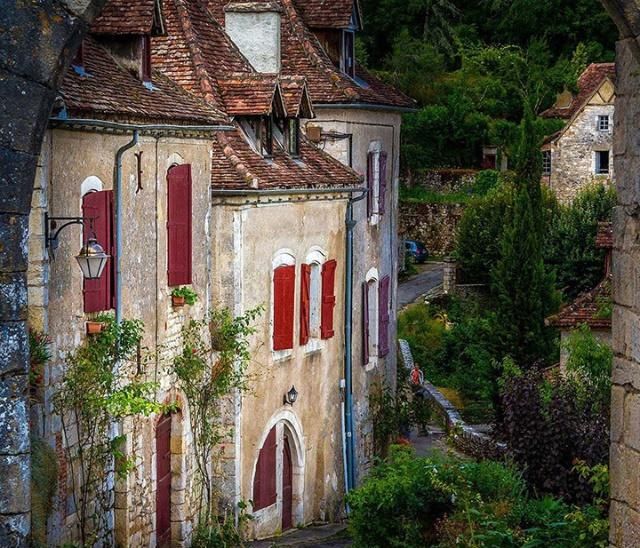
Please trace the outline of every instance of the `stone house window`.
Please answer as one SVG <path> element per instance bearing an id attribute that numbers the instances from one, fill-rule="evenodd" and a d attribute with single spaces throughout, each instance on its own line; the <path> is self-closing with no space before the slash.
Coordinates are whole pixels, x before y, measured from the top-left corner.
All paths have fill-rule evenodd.
<path id="1" fill-rule="evenodd" d="M 552 165 L 552 154 L 550 150 L 546 150 L 542 152 L 542 165 L 543 175 L 551 175 Z"/>
<path id="2" fill-rule="evenodd" d="M 610 171 L 610 155 L 608 150 L 606 151 L 595 151 L 595 175 L 608 175 Z"/>
<path id="3" fill-rule="evenodd" d="M 379 148 L 379 143 L 373 143 L 374 149 L 369 152 L 367 158 L 367 187 L 368 191 L 367 198 L 367 215 L 371 224 L 377 224 L 385 212 L 386 206 L 387 182 L 386 176 L 387 170 L 387 153 Z"/>
<path id="4" fill-rule="evenodd" d="M 191 167 L 190 163 L 171 167 L 167 174 L 167 258 L 168 286 L 188 285 L 192 283 L 192 190 Z"/>
<path id="5" fill-rule="evenodd" d="M 294 345 L 294 326 L 296 270 L 296 260 L 292 253 L 285 250 L 277 253 L 272 265 L 272 325 L 273 351 L 277 353 L 277 358 L 283 358 L 290 355 Z"/>
<path id="6" fill-rule="evenodd" d="M 597 125 L 598 131 L 604 132 L 608 132 L 610 129 L 610 119 L 609 115 L 599 115 L 598 118 Z"/>

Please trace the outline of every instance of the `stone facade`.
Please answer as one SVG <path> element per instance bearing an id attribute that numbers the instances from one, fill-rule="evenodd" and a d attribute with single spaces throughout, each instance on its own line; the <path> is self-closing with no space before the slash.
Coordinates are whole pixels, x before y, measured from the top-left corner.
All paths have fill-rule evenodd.
<path id="1" fill-rule="evenodd" d="M 402 239 L 410 239 L 423 242 L 431 255 L 446 255 L 452 253 L 455 249 L 457 234 L 457 228 L 464 212 L 465 204 L 451 204 L 447 203 L 437 204 L 401 202 L 399 208 L 399 234 Z"/>
<path id="2" fill-rule="evenodd" d="M 593 182 L 603 182 L 608 185 L 615 181 L 615 168 L 613 164 L 612 148 L 615 104 L 615 86 L 609 77 L 604 76 L 599 86 L 567 122 L 566 127 L 548 139 L 543 147 L 543 152 L 550 155 L 550 170 L 543 175 L 543 183 L 548 185 L 561 202 L 570 202 L 581 189 Z M 607 130 L 599 126 L 600 117 L 606 117 L 608 121 Z M 601 166 L 605 156 L 607 165 L 606 174 Z M 562 112 L 561 108 L 555 107 L 550 113 Z"/>

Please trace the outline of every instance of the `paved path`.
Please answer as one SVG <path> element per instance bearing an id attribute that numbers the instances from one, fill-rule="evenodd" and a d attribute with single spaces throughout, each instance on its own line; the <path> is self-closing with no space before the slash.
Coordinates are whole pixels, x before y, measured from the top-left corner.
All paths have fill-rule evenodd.
<path id="1" fill-rule="evenodd" d="M 411 278 L 399 284 L 398 293 L 398 310 L 414 302 L 429 291 L 443 282 L 443 263 L 427 263 L 423 265 L 418 265 L 419 273 Z"/>
<path id="2" fill-rule="evenodd" d="M 277 537 L 249 543 L 248 548 L 299 547 L 335 548 L 351 546 L 352 542 L 348 537 L 345 524 L 326 524 L 328 525 L 312 526 L 300 529 L 295 529 Z"/>

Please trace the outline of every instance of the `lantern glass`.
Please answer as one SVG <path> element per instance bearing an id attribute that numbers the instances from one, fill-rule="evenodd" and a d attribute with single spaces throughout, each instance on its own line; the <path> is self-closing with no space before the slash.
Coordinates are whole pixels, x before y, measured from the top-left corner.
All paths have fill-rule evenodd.
<path id="1" fill-rule="evenodd" d="M 292 386 L 291 390 L 289 391 L 287 395 L 289 403 L 292 405 L 296 402 L 298 394 L 298 393 L 295 388 L 295 386 Z"/>
<path id="2" fill-rule="evenodd" d="M 76 257 L 85 279 L 96 279 L 100 278 L 110 256 L 106 254 L 103 249 L 94 238 L 90 238 L 81 249 L 79 254 Z"/>

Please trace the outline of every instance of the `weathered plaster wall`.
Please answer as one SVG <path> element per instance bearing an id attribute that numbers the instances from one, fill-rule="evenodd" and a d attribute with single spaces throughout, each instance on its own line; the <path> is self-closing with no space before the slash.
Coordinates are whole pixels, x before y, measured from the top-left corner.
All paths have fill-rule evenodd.
<path id="1" fill-rule="evenodd" d="M 28 218 L 37 159 L 48 116 L 55 97 L 57 86 L 90 23 L 100 10 L 106 0 L 47 0 L 43 2 L 7 2 L 0 14 L 0 94 L 3 104 L 0 114 L 0 157 L 3 168 L 0 180 L 0 546 L 23 546 L 27 544 L 30 527 L 30 452 L 27 396 L 28 352 L 26 329 L 27 307 L 27 291 L 26 287 Z"/>
<path id="2" fill-rule="evenodd" d="M 252 340 L 252 360 L 248 370 L 249 392 L 237 403 L 236 436 L 223 448 L 227 461 L 225 468 L 225 491 L 245 501 L 253 499 L 253 480 L 259 451 L 271 427 L 276 424 L 289 429 L 294 446 L 294 525 L 335 518 L 340 513 L 343 491 L 340 380 L 343 376 L 345 218 L 346 198 L 322 201 L 304 199 L 295 203 L 277 203 L 282 197 L 274 198 L 274 202 L 258 205 L 216 205 L 213 210 L 213 231 L 217 236 L 212 243 L 215 260 L 212 270 L 212 304 L 228 306 L 240 314 L 259 305 L 265 305 L 265 311 L 257 323 L 257 331 Z M 337 259 L 334 320 L 335 335 L 332 339 L 312 341 L 304 347 L 299 345 L 300 289 L 300 265 L 307 262 L 307 256 L 314 249 L 323 250 L 326 260 Z M 290 352 L 272 352 L 272 282 L 273 262 L 283 249 L 294 256 L 296 263 L 296 295 L 294 321 L 294 349 Z M 277 504 L 254 512 L 253 533 L 257 538 L 272 535 L 281 528 L 281 484 L 279 479 Z M 293 385 L 298 392 L 298 400 L 294 406 L 283 405 L 283 396 Z M 278 456 L 278 470 L 282 461 Z"/>
<path id="3" fill-rule="evenodd" d="M 611 545 L 620 548 L 637 546 L 640 536 L 640 446 L 640 290 L 637 282 L 640 269 L 640 249 L 636 243 L 640 225 L 637 208 L 640 201 L 640 188 L 637 175 L 640 170 L 640 150 L 637 144 L 637 135 L 640 128 L 640 65 L 632 53 L 637 46 L 633 39 L 619 41 L 617 51 L 618 93 L 616 103 L 616 120 L 614 150 L 617 178 L 618 204 L 614 216 L 613 287 L 614 308 L 613 319 L 613 344 L 615 355 L 613 373 L 610 470 L 611 478 L 610 539 Z"/>
<path id="4" fill-rule="evenodd" d="M 447 255 L 454 251 L 458 225 L 464 212 L 464 204 L 433 204 L 401 202 L 399 210 L 399 233 L 401 239 L 410 239 L 423 242 L 431 255 Z"/>
<path id="5" fill-rule="evenodd" d="M 176 401 L 175 379 L 167 370 L 171 360 L 180 350 L 180 328 L 191 318 L 202 318 L 208 308 L 210 231 L 209 226 L 210 144 L 208 140 L 167 137 L 142 137 L 137 147 L 125 153 L 123 161 L 123 229 L 122 284 L 123 318 L 143 320 L 145 327 L 143 345 L 149 349 L 151 359 L 144 364 L 147 380 L 159 382 L 157 397 L 161 402 Z M 75 225 L 62 232 L 54 261 L 48 262 L 39 230 L 44 207 L 54 216 L 81 216 L 81 184 L 89 177 L 99 177 L 105 190 L 112 189 L 115 152 L 131 137 L 62 130 L 50 130 L 41 156 L 43 165 L 36 186 L 44 188 L 33 195 L 39 207 L 32 210 L 31 221 L 29 286 L 34 295 L 29 310 L 30 321 L 45 328 L 53 341 L 51 348 L 53 358 L 45 371 L 43 412 L 40 420 L 45 437 L 53 447 L 69 442 L 61 437 L 59 418 L 52 414 L 52 399 L 57 385 L 63 378 L 66 354 L 85 341 L 85 321 L 95 314 L 83 313 L 82 276 L 74 257 L 82 244 L 81 226 Z M 121 545 L 140 546 L 155 542 L 155 427 L 158 417 L 127 422 L 123 427 L 129 453 L 136 456 L 136 469 L 126 480 L 117 485 L 115 524 L 116 539 Z M 191 164 L 193 184 L 193 288 L 201 297 L 194 306 L 173 310 L 167 281 L 166 174 L 173 163 Z M 191 489 L 188 471 L 191 445 L 188 423 L 175 415 L 172 432 L 175 455 L 171 462 L 176 472 L 184 472 L 183 477 L 176 473 L 172 503 L 172 538 L 176 546 L 188 543 L 193 511 L 189 504 Z M 50 541 L 56 543 L 72 538 L 75 515 L 70 511 L 69 469 L 63 458 L 60 468 L 60 487 L 55 516 L 50 522 Z M 137 192 L 137 166 L 134 153 L 142 151 L 142 190 Z"/>
<path id="6" fill-rule="evenodd" d="M 309 123 L 321 126 L 323 131 L 352 135 L 352 139 L 326 137 L 320 147 L 361 174 L 366 175 L 367 157 L 371 145 L 376 142 L 388 153 L 387 178 L 387 211 L 377 224 L 368 223 L 366 200 L 357 203 L 353 209 L 357 224 L 354 231 L 354 252 L 353 379 L 355 434 L 357 473 L 361 479 L 372 463 L 373 449 L 372 425 L 369 419 L 368 396 L 371 385 L 384 379 L 391 385 L 395 387 L 397 358 L 396 353 L 397 279 L 399 246 L 398 237 L 398 222 L 399 159 L 401 115 L 397 113 L 343 108 L 316 108 L 317 118 Z M 385 358 L 375 358 L 368 367 L 362 365 L 363 319 L 361 286 L 371 268 L 377 268 L 380 278 L 389 275 L 392 280 L 391 293 L 390 354 Z"/>
<path id="7" fill-rule="evenodd" d="M 551 175 L 543 178 L 562 202 L 568 202 L 572 200 L 580 189 L 595 181 L 601 181 L 608 183 L 615 181 L 615 168 L 610 155 L 610 175 L 595 175 L 595 151 L 612 151 L 614 112 L 615 108 L 613 104 L 589 104 L 584 109 L 574 120 L 558 140 L 549 147 L 552 153 L 552 168 Z M 598 131 L 597 126 L 597 115 L 610 115 L 610 131 Z"/>
<path id="8" fill-rule="evenodd" d="M 225 11 L 225 30 L 241 52 L 249 61 L 254 68 L 259 72 L 276 74 L 280 72 L 281 62 L 281 16 L 279 12 L 259 11 Z"/>

